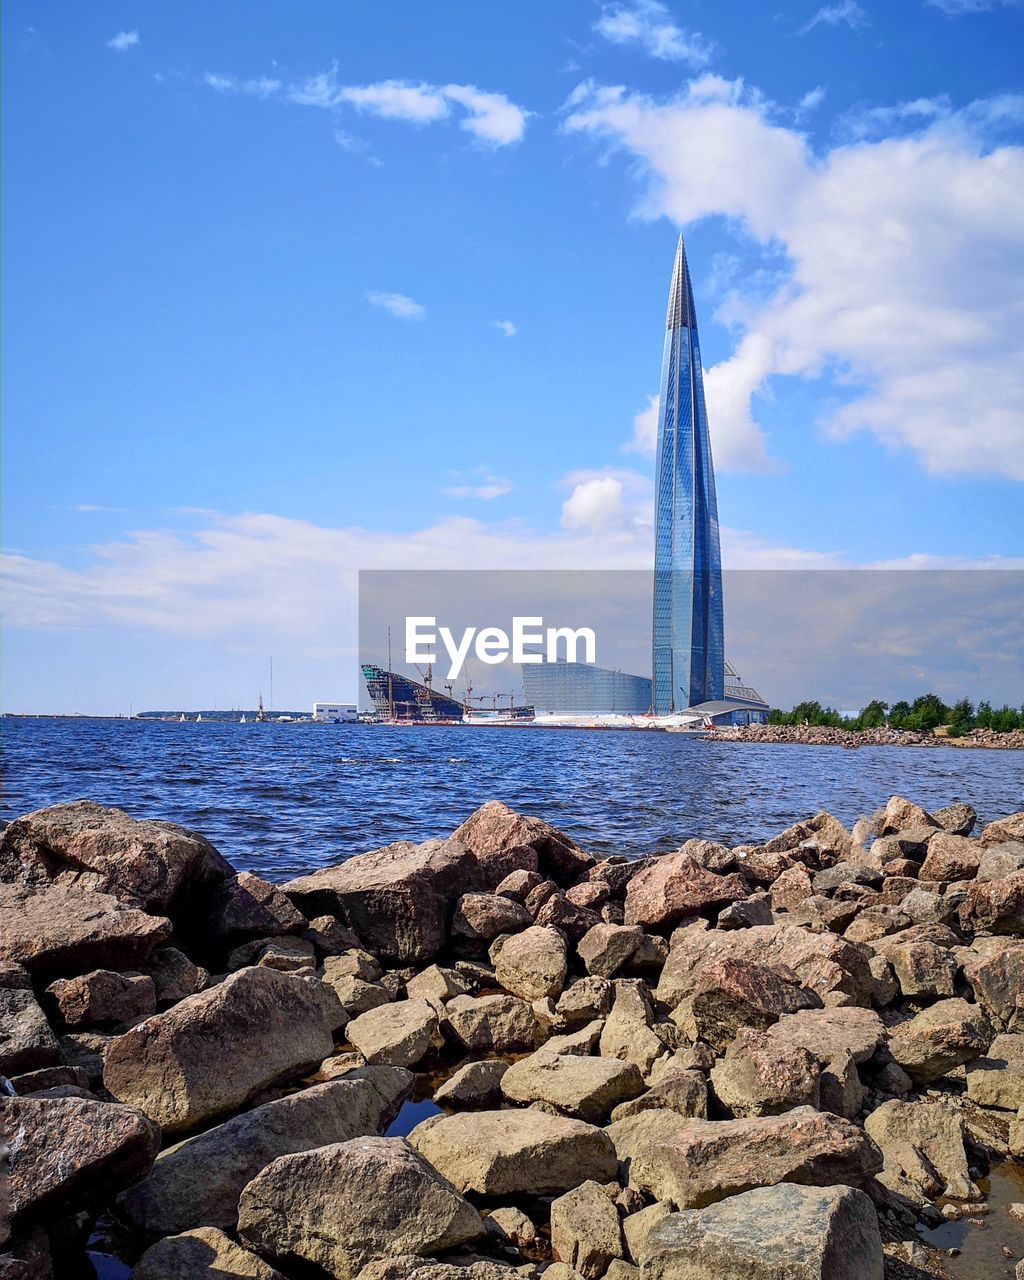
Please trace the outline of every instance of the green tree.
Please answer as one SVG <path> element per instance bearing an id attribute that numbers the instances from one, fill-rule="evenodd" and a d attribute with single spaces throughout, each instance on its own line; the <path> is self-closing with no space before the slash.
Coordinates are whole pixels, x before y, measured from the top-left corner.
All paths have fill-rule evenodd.
<path id="1" fill-rule="evenodd" d="M 938 726 L 947 722 L 949 717 L 949 709 L 936 694 L 930 693 L 916 699 L 912 705 L 910 715 L 907 722 L 907 727 L 925 732 L 929 732 Z"/>
<path id="2" fill-rule="evenodd" d="M 979 702 L 975 718 L 975 725 L 980 728 L 989 729 L 993 728 L 994 713 L 992 705 L 986 700 Z"/>
<path id="3" fill-rule="evenodd" d="M 854 723 L 857 729 L 873 729 L 881 727 L 884 723 L 887 704 L 881 700 L 875 699 L 868 703 L 860 712 Z"/>
<path id="4" fill-rule="evenodd" d="M 963 698 L 956 702 L 950 710 L 948 723 L 950 733 L 954 736 L 961 736 L 969 731 L 974 726 L 974 708 L 969 699 Z"/>
<path id="5" fill-rule="evenodd" d="M 909 703 L 905 701 L 899 701 L 890 708 L 888 721 L 891 727 L 898 729 L 907 728 L 907 721 L 911 713 L 911 707 Z"/>

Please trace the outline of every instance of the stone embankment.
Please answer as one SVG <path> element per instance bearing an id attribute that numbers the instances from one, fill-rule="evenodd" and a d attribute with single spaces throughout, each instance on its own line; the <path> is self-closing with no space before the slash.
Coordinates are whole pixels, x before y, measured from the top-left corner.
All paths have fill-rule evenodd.
<path id="1" fill-rule="evenodd" d="M 958 737 L 946 736 L 910 730 L 897 730 L 884 727 L 875 729 L 853 730 L 821 725 L 790 725 L 753 724 L 744 726 L 715 727 L 713 738 L 717 741 L 840 746 L 851 748 L 866 746 L 891 746 L 985 748 L 1024 749 L 1024 731 L 1018 730 L 1002 733 L 978 728 Z"/>
<path id="2" fill-rule="evenodd" d="M 199 834 L 81 801 L 13 821 L 0 839 L 0 1117 L 10 1167 L 0 1208 L 0 1278 L 34 1280 L 81 1274 L 83 1252 L 115 1237 L 139 1280 L 233 1277 L 354 1280 L 863 1280 L 942 1273 L 943 1256 L 922 1246 L 916 1227 L 985 1213 L 984 1178 L 992 1164 L 1024 1157 L 1024 812 L 975 830 L 976 813 L 962 803 L 931 813 L 897 797 L 851 831 L 823 812 L 764 843 L 731 847 L 696 838 L 663 857 L 596 860 L 549 824 L 489 801 L 447 839 L 397 843 L 277 886 L 234 868 Z"/>

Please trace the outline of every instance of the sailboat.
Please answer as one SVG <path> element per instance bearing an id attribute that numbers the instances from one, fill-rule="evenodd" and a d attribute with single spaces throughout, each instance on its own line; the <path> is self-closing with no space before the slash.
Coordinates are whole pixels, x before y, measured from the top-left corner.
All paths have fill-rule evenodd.
<path id="1" fill-rule="evenodd" d="M 241 715 L 240 723 L 243 724 L 247 723 L 247 718 L 243 711 L 242 717 Z"/>
<path id="2" fill-rule="evenodd" d="M 179 718 L 179 723 L 185 722 L 187 718 L 185 714 L 183 713 L 182 713 Z"/>
<path id="3" fill-rule="evenodd" d="M 202 721 L 202 716 L 200 712 L 199 715 L 198 713 L 196 719 L 197 723 Z"/>
<path id="4" fill-rule="evenodd" d="M 259 723 L 264 723 L 267 719 L 264 708 L 262 693 L 260 693 L 256 721 Z"/>

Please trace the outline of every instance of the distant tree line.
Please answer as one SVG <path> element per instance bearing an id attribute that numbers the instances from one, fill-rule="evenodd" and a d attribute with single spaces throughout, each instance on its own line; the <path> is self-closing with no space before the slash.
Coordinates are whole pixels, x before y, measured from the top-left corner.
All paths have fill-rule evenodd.
<path id="1" fill-rule="evenodd" d="M 1024 728 L 1024 706 L 1017 708 L 1006 705 L 996 709 L 987 701 L 980 701 L 976 708 L 969 699 L 963 698 L 951 706 L 944 703 L 938 695 L 926 694 L 911 702 L 899 701 L 891 705 L 877 699 L 870 702 L 855 716 L 849 717 L 830 707 L 824 707 L 817 701 L 802 702 L 789 711 L 771 709 L 768 719 L 769 724 L 829 726 L 855 730 L 875 729 L 886 726 L 896 729 L 927 732 L 944 725 L 951 736 L 961 736 L 976 728 L 1004 732 Z"/>

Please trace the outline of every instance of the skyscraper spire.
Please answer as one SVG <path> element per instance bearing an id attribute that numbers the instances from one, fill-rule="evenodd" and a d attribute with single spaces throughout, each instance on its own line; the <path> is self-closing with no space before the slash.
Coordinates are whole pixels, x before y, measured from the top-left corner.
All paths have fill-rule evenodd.
<path id="1" fill-rule="evenodd" d="M 666 329 L 688 328 L 695 325 L 695 310 L 683 236 L 681 232 L 678 239 L 670 287 L 666 323 Z"/>
<path id="2" fill-rule="evenodd" d="M 724 690 L 724 644 L 720 548 L 716 495 L 694 303 L 683 238 L 679 236 L 670 287 L 662 368 L 658 434 L 653 645 L 653 711 L 666 714 L 722 698 Z"/>

